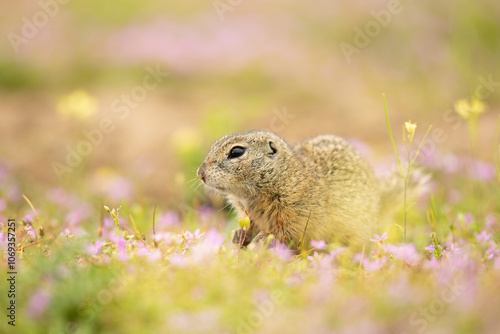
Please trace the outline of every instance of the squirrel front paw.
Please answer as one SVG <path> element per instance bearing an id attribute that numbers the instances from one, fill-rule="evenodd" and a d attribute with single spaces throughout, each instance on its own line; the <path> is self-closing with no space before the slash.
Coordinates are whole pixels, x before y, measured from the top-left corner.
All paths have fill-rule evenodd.
<path id="1" fill-rule="evenodd" d="M 232 242 L 239 245 L 246 246 L 252 241 L 252 233 L 250 230 L 246 230 L 242 228 L 238 228 L 238 229 L 232 231 Z"/>

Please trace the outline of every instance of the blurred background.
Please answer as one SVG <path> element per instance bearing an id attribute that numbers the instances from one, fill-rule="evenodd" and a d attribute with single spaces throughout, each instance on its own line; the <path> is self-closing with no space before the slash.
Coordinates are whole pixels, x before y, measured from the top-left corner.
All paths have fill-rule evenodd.
<path id="1" fill-rule="evenodd" d="M 271 129 L 292 143 L 321 133 L 332 133 L 364 142 L 377 159 L 394 158 L 385 120 L 382 93 L 386 94 L 393 130 L 399 143 L 401 123 L 410 119 L 418 124 L 416 139 L 422 138 L 429 124 L 440 132 L 430 134 L 436 152 L 460 154 L 471 153 L 466 139 L 468 126 L 453 112 L 454 103 L 459 99 L 478 95 L 488 106 L 479 119 L 478 156 L 488 162 L 493 162 L 495 124 L 500 104 L 500 2 L 493 0 L 441 2 L 362 0 L 344 1 L 185 1 L 178 3 L 149 0 L 140 1 L 52 0 L 30 1 L 0 2 L 0 169 L 16 176 L 16 185 L 8 196 L 16 199 L 28 185 L 34 193 L 45 194 L 45 189 L 71 188 L 106 194 L 109 202 L 124 200 L 144 201 L 175 209 L 181 205 L 206 201 L 194 174 L 211 143 L 224 134 L 259 128 Z"/>

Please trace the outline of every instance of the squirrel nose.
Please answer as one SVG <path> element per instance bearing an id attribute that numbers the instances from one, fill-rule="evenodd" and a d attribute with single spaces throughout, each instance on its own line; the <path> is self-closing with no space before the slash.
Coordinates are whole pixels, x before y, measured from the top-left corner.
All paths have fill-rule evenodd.
<path id="1" fill-rule="evenodd" d="M 205 165 L 203 164 L 198 168 L 197 173 L 198 178 L 200 178 L 204 184 L 205 182 Z"/>

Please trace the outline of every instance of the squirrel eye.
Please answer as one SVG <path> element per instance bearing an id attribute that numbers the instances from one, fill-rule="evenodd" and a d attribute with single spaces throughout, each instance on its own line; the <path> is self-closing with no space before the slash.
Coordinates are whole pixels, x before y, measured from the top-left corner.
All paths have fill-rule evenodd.
<path id="1" fill-rule="evenodd" d="M 238 158 L 238 157 L 242 156 L 245 152 L 245 148 L 240 146 L 234 146 L 230 151 L 228 155 L 228 159 Z"/>

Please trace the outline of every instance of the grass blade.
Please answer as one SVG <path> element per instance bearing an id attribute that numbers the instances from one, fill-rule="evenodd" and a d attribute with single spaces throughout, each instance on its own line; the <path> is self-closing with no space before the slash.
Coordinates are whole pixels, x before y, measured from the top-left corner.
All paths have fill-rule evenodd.
<path id="1" fill-rule="evenodd" d="M 383 98 L 385 113 L 387 125 L 389 132 L 391 141 L 395 152 L 397 157 L 399 169 L 402 177 L 404 177 L 404 176 L 399 155 L 393 136 L 392 131 L 390 124 L 387 107 L 385 94 L 382 94 Z"/>

